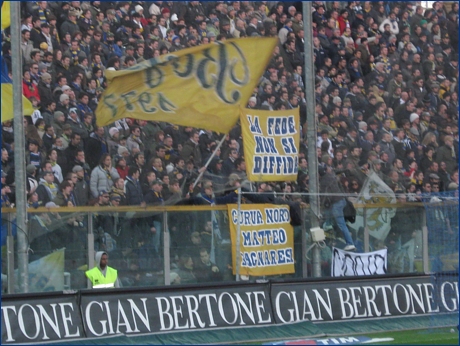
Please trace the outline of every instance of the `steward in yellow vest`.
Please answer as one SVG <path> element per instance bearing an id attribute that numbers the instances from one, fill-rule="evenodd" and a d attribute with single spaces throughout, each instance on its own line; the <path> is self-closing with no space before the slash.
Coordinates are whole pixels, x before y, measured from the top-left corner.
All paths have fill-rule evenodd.
<path id="1" fill-rule="evenodd" d="M 106 252 L 98 251 L 95 256 L 96 266 L 92 269 L 85 272 L 86 277 L 90 280 L 92 284 L 92 288 L 107 288 L 120 287 L 118 278 L 117 274 L 117 270 L 108 266 L 108 256 Z"/>

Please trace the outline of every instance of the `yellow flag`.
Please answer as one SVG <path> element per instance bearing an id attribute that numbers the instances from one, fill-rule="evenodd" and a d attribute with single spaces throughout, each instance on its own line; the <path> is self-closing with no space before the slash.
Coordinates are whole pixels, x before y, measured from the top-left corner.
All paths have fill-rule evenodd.
<path id="1" fill-rule="evenodd" d="M 13 92 L 11 83 L 1 83 L 1 121 L 3 122 L 8 120 L 12 120 L 14 116 L 13 103 Z M 22 96 L 23 106 L 23 115 L 31 115 L 35 111 L 33 107 L 31 102 L 24 96 Z"/>
<path id="2" fill-rule="evenodd" d="M 3 30 L 10 26 L 10 1 L 3 1 L 1 9 L 1 30 Z"/>
<path id="3" fill-rule="evenodd" d="M 294 262 L 294 234 L 293 227 L 290 223 L 290 213 L 288 205 L 254 204 L 244 204 L 240 206 L 240 212 L 238 214 L 238 205 L 229 203 L 228 208 L 229 225 L 232 244 L 232 260 L 233 274 L 236 275 L 237 233 L 237 224 L 240 223 L 240 275 L 261 276 L 295 273 Z"/>
<path id="4" fill-rule="evenodd" d="M 245 38 L 189 48 L 142 62 L 128 69 L 120 71 L 107 71 L 108 88 L 104 91 L 96 112 L 98 126 L 105 126 L 121 118 L 130 117 L 138 119 L 169 122 L 177 125 L 188 126 L 226 133 L 235 125 L 239 117 L 239 109 L 241 105 L 245 106 L 265 69 L 277 43 L 277 38 Z"/>
<path id="5" fill-rule="evenodd" d="M 298 160 L 300 136 L 299 113 L 299 108 L 276 111 L 268 111 L 249 109 L 242 109 L 240 118 L 242 133 L 247 176 L 250 181 L 293 181 L 297 179 L 298 169 Z"/>

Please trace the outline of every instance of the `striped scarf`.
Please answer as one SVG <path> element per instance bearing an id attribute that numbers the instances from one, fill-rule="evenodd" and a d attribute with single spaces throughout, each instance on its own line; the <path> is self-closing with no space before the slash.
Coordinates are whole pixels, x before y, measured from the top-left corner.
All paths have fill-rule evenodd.
<path id="1" fill-rule="evenodd" d="M 38 14 L 42 24 L 46 24 L 47 23 L 46 12 L 44 10 L 40 9 L 38 10 Z"/>

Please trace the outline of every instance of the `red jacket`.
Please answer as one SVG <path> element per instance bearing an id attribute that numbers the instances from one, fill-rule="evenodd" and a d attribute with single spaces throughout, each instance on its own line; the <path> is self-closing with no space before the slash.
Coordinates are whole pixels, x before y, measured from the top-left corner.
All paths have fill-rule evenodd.
<path id="1" fill-rule="evenodd" d="M 39 101 L 40 101 L 40 96 L 38 91 L 38 87 L 35 84 L 31 83 L 26 83 L 23 79 L 23 95 L 28 99 L 33 96 L 34 97 Z"/>
<path id="2" fill-rule="evenodd" d="M 127 165 L 124 170 L 121 167 L 117 166 L 116 169 L 119 174 L 121 178 L 126 179 L 126 177 L 128 174 L 129 167 Z"/>
<path id="3" fill-rule="evenodd" d="M 347 26 L 351 28 L 350 23 L 348 19 L 346 20 L 341 16 L 338 17 L 338 22 L 341 36 L 343 34 Z"/>

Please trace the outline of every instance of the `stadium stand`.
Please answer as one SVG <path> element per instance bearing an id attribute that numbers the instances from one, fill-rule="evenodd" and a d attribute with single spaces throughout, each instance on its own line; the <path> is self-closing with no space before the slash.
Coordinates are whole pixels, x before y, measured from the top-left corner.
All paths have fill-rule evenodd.
<path id="1" fill-rule="evenodd" d="M 447 11 L 441 2 L 434 2 L 432 8 L 426 9 L 411 2 L 312 2 L 313 38 L 316 107 L 315 114 L 307 114 L 304 73 L 304 37 L 301 4 L 292 2 L 171 2 L 40 1 L 21 3 L 22 25 L 23 93 L 39 111 L 25 122 L 28 208 L 94 206 L 98 207 L 226 204 L 236 202 L 235 188 L 245 184 L 241 130 L 237 125 L 229 134 L 222 147 L 205 171 L 203 184 L 193 185 L 207 159 L 215 149 L 220 138 L 217 133 L 171 124 L 125 118 L 106 127 L 96 127 L 98 101 L 107 84 L 104 73 L 108 70 L 122 70 L 142 61 L 190 47 L 228 39 L 261 36 L 279 37 L 279 44 L 247 107 L 256 109 L 279 110 L 300 107 L 301 123 L 304 130 L 307 116 L 315 116 L 318 121 L 318 162 L 335 170 L 344 194 L 358 196 L 368 175 L 374 171 L 398 197 L 398 202 L 431 202 L 438 192 L 458 191 L 458 2 Z M 148 268 L 160 271 L 162 256 L 160 230 L 165 221 L 160 214 L 142 218 L 122 218 L 108 213 L 94 216 L 95 248 L 118 251 L 120 257 L 142 270 Z M 224 213 L 215 211 L 215 215 L 200 213 L 195 216 L 170 214 L 168 224 L 171 231 L 172 257 L 183 283 L 211 280 L 206 274 L 199 277 L 189 271 L 183 249 L 198 258 L 202 248 L 210 249 L 210 223 L 223 223 Z M 71 271 L 86 263 L 79 250 L 86 246 L 80 232 L 87 227 L 86 220 L 79 216 L 62 219 L 56 215 L 34 214 L 30 224 L 37 236 L 29 240 L 38 250 L 32 257 L 38 258 L 64 245 L 73 255 L 66 260 L 66 271 Z M 277 193 L 286 202 L 308 202 L 308 194 L 297 198 L 285 192 L 309 193 L 307 149 L 306 136 L 301 138 L 298 179 L 289 183 L 250 184 L 249 191 Z M 14 143 L 13 122 L 8 120 L 2 123 L 2 209 L 15 204 L 13 149 Z M 8 27 L 2 33 L 2 60 L 11 74 L 11 54 L 10 33 Z M 227 260 L 220 258 L 218 280 L 225 280 Z M 124 277 L 124 286 L 139 285 L 139 275 Z M 429 223 L 442 216 L 446 220 L 457 215 L 440 216 L 427 207 Z M 398 234 L 398 242 L 406 243 L 412 235 Z M 403 257 L 395 266 L 411 267 Z M 211 181 L 215 190 L 207 196 L 205 190 Z"/>

